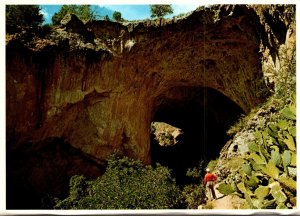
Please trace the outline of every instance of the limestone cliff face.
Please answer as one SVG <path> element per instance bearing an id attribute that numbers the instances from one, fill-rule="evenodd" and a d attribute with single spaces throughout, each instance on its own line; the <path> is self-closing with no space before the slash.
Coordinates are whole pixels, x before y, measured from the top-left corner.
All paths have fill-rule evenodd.
<path id="1" fill-rule="evenodd" d="M 26 39 L 27 35 L 7 36 L 6 56 L 7 146 L 8 151 L 17 151 L 30 143 L 31 148 L 39 149 L 42 142 L 50 138 L 59 138 L 99 163 L 103 163 L 109 154 L 117 149 L 129 156 L 140 159 L 146 163 L 150 163 L 150 126 L 155 113 L 161 105 L 176 89 L 184 87 L 197 87 L 210 88 L 218 91 L 238 105 L 246 113 L 266 98 L 269 92 L 264 80 L 261 49 L 267 47 L 275 54 L 278 45 L 285 43 L 285 37 L 290 23 L 274 18 L 276 22 L 269 26 L 273 39 L 277 39 L 276 46 L 265 41 L 269 34 L 265 29 L 265 24 L 269 19 L 264 19 L 255 7 L 234 5 L 236 6 L 216 6 L 209 8 L 200 8 L 183 19 L 161 20 L 122 24 L 103 21 L 91 22 L 84 24 L 74 16 L 63 25 L 52 29 L 51 34 L 45 37 L 30 37 Z M 277 28 L 279 24 L 285 29 Z M 178 95 L 179 99 L 185 95 Z M 279 14 L 284 13 L 278 9 Z"/>

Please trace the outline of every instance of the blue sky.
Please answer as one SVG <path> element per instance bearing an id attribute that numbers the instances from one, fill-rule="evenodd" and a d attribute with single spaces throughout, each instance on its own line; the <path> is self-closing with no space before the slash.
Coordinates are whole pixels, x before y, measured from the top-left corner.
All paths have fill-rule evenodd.
<path id="1" fill-rule="evenodd" d="M 113 11 L 117 11 L 121 12 L 123 18 L 129 20 L 136 20 L 150 18 L 150 12 L 149 5 L 134 4 L 127 4 L 125 5 L 93 5 L 93 9 L 94 9 L 102 16 L 109 15 L 111 18 Z M 41 5 L 42 9 L 42 13 L 44 14 L 45 19 L 45 23 L 51 23 L 51 17 L 52 17 L 54 13 L 59 11 L 61 7 L 61 5 Z M 199 5 L 200 4 L 194 5 L 196 4 L 187 4 L 185 5 L 182 4 L 178 5 L 172 5 L 172 6 L 174 13 L 170 16 L 169 17 L 180 14 L 180 13 L 184 13 L 195 10 Z"/>

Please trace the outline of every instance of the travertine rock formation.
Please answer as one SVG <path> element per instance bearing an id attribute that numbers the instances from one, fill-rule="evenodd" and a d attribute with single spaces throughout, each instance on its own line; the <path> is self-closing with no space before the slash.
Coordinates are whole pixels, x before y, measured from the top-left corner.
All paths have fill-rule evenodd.
<path id="1" fill-rule="evenodd" d="M 172 146 L 178 143 L 178 139 L 181 134 L 183 134 L 182 130 L 169 124 L 162 122 L 152 122 L 151 125 L 151 132 L 154 136 L 156 141 L 157 141 L 160 146 L 166 146 L 164 147 Z"/>
<path id="2" fill-rule="evenodd" d="M 70 21 L 59 27 L 55 27 L 49 35 L 41 37 L 24 33 L 17 35 L 7 35 L 6 48 L 6 103 L 7 151 L 18 152 L 25 148 L 40 150 L 44 148 L 41 143 L 46 140 L 58 138 L 102 165 L 106 158 L 116 149 L 131 157 L 138 158 L 147 163 L 151 162 L 150 147 L 150 124 L 156 112 L 167 98 L 178 88 L 192 87 L 213 89 L 221 93 L 247 113 L 268 96 L 269 91 L 266 86 L 262 70 L 262 48 L 270 50 L 270 55 L 275 55 L 279 45 L 283 43 L 290 24 L 288 20 L 281 20 L 286 7 L 274 8 L 280 19 L 275 16 L 272 25 L 268 19 L 268 12 L 259 14 L 256 7 L 238 6 L 216 6 L 209 8 L 200 8 L 182 19 L 147 21 L 123 24 L 104 21 L 91 22 L 84 24 L 74 17 L 70 17 Z M 264 28 L 269 23 L 269 32 Z M 50 168 L 44 171 L 53 174 Z M 179 99 L 185 95 L 178 95 Z"/>

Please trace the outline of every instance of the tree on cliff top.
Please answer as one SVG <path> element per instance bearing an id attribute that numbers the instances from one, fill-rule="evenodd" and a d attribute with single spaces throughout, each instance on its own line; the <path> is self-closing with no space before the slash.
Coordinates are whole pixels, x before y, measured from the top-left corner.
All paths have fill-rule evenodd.
<path id="1" fill-rule="evenodd" d="M 60 10 L 60 11 L 54 14 L 52 18 L 52 21 L 53 25 L 59 25 L 61 20 L 64 18 L 66 14 L 70 13 L 71 14 L 75 14 L 79 19 L 83 21 L 87 21 L 96 19 L 96 15 L 97 16 L 92 10 L 90 5 L 63 5 Z"/>
<path id="2" fill-rule="evenodd" d="M 165 16 L 165 15 L 172 14 L 173 12 L 173 7 L 172 9 L 171 5 L 150 5 L 151 17 L 151 18 L 155 18 L 156 17 L 161 18 Z"/>
<path id="3" fill-rule="evenodd" d="M 19 32 L 23 29 L 21 28 L 26 28 L 30 27 L 32 28 L 36 28 L 40 25 L 41 25 L 44 20 L 44 18 L 40 11 L 42 11 L 40 7 L 36 5 L 7 5 L 6 8 L 6 31 L 9 33 L 14 33 Z"/>
<path id="4" fill-rule="evenodd" d="M 123 20 L 121 12 L 117 11 L 114 11 L 113 15 L 113 19 L 118 22 Z"/>

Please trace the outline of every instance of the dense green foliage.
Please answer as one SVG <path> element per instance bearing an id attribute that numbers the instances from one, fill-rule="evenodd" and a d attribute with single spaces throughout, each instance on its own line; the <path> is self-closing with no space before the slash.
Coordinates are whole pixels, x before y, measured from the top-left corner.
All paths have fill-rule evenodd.
<path id="1" fill-rule="evenodd" d="M 191 178 L 191 183 L 184 186 L 182 193 L 184 202 L 185 204 L 188 209 L 197 209 L 199 205 L 206 203 L 205 186 L 203 185 L 203 181 L 205 166 L 204 161 L 200 161 L 198 165 L 196 167 L 190 168 L 187 171 L 186 177 L 187 176 L 190 180 Z"/>
<path id="2" fill-rule="evenodd" d="M 60 10 L 60 11 L 54 14 L 52 18 L 52 21 L 53 25 L 59 25 L 61 20 L 69 13 L 70 14 L 74 14 L 81 20 L 85 22 L 96 19 L 96 15 L 92 10 L 90 5 L 63 5 Z"/>
<path id="3" fill-rule="evenodd" d="M 27 28 L 32 28 L 34 29 L 41 25 L 44 20 L 43 16 L 40 11 L 42 9 L 38 6 L 34 5 L 7 5 L 6 8 L 6 31 L 9 33 L 14 33 L 22 31 L 22 29 Z"/>
<path id="4" fill-rule="evenodd" d="M 118 22 L 123 20 L 121 12 L 118 11 L 114 11 L 113 16 L 113 18 L 115 21 L 119 21 Z"/>
<path id="5" fill-rule="evenodd" d="M 173 13 L 173 9 L 171 5 L 150 5 L 151 18 L 155 18 L 156 17 L 161 18 L 169 14 L 172 14 Z"/>
<path id="6" fill-rule="evenodd" d="M 243 163 L 238 171 L 238 179 L 234 182 L 221 184 L 219 187 L 220 192 L 226 195 L 235 192 L 240 193 L 247 201 L 251 208 L 284 208 L 291 207 L 296 205 L 296 121 L 296 116 L 295 103 L 292 102 L 280 111 L 280 117 L 273 122 L 271 122 L 264 130 L 255 130 L 255 141 L 248 143 L 249 154 L 245 158 Z"/>
<path id="7" fill-rule="evenodd" d="M 176 208 L 180 203 L 181 197 L 181 193 L 170 173 L 168 169 L 159 165 L 155 168 L 148 166 L 144 166 L 141 162 L 130 159 L 126 157 L 121 158 L 114 153 L 109 159 L 107 169 L 104 175 L 95 180 L 88 180 L 81 176 L 73 176 L 70 181 L 70 195 L 65 199 L 58 202 L 55 208 L 62 209 L 165 209 Z"/>
<path id="8" fill-rule="evenodd" d="M 182 208 L 195 209 L 201 204 L 206 203 L 205 188 L 203 184 L 204 168 L 204 162 L 200 161 L 197 167 L 188 169 L 187 173 L 190 183 L 184 186 L 183 190 L 180 190 L 175 181 L 172 177 L 169 169 L 158 164 L 155 168 L 148 166 L 144 166 L 141 162 L 125 157 L 120 157 L 114 154 L 108 160 L 108 165 L 105 174 L 95 180 L 88 180 L 82 176 L 73 176 L 70 181 L 70 194 L 66 199 L 56 201 L 55 209 L 163 209 Z"/>

